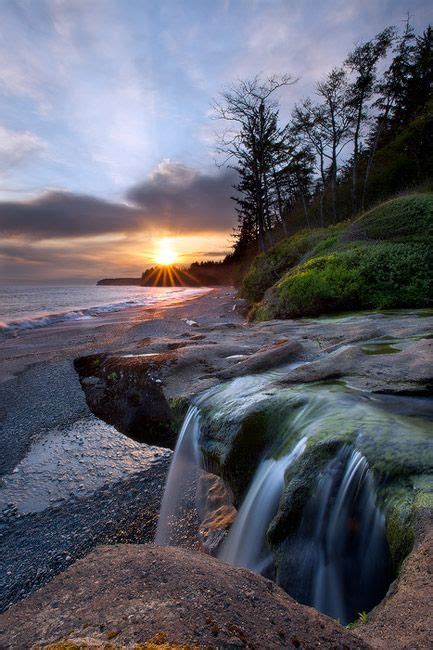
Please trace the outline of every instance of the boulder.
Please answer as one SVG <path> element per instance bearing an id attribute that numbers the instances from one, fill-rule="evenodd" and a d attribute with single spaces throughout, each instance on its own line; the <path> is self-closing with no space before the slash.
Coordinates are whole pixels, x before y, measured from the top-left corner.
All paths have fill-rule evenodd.
<path id="1" fill-rule="evenodd" d="M 313 362 L 304 364 L 288 372 L 285 379 L 285 383 L 311 382 L 342 378 L 347 379 L 349 384 L 360 389 L 374 392 L 408 394 L 430 394 L 433 389 L 433 339 L 424 338 L 420 340 L 397 342 L 393 345 L 389 343 L 349 345 L 323 355 Z"/>
<path id="2" fill-rule="evenodd" d="M 225 380 L 240 376 L 262 372 L 290 362 L 301 357 L 304 350 L 302 345 L 299 341 L 283 338 L 273 344 L 265 346 L 245 359 L 236 363 L 231 367 L 216 374 L 220 380 Z"/>
<path id="3" fill-rule="evenodd" d="M 171 352 L 146 356 L 110 356 L 102 354 L 80 357 L 74 361 L 74 366 L 79 375 L 80 381 L 89 407 L 97 417 L 114 426 L 121 432 L 140 442 L 174 449 L 177 436 L 177 429 L 175 417 L 164 395 L 158 373 L 158 366 L 171 360 Z"/>
<path id="4" fill-rule="evenodd" d="M 0 647 L 7 649 L 39 647 L 64 639 L 88 639 L 92 644 L 105 642 L 109 648 L 133 648 L 138 644 L 162 639 L 168 644 L 181 644 L 190 648 L 285 648 L 362 649 L 371 648 L 370 644 L 339 625 L 334 621 L 310 608 L 297 603 L 272 582 L 246 569 L 231 566 L 209 556 L 177 548 L 134 545 L 118 545 L 98 548 L 84 559 L 78 561 L 39 591 L 12 607 L 0 617 Z"/>
<path id="5" fill-rule="evenodd" d="M 420 512 L 416 524 L 416 530 L 414 548 L 402 565 L 398 579 L 393 583 L 386 597 L 368 616 L 367 624 L 358 624 L 354 629 L 355 633 L 361 638 L 371 644 L 374 648 L 386 650 L 390 648 L 397 650 L 423 650 L 431 647 L 433 636 L 433 626 L 431 614 L 431 606 L 432 592 L 431 581 L 433 562 L 433 511 L 426 508 L 424 512 Z"/>

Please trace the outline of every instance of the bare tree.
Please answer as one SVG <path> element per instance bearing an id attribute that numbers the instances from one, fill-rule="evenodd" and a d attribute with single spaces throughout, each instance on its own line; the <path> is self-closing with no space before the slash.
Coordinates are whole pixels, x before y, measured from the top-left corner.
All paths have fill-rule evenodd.
<path id="1" fill-rule="evenodd" d="M 311 148 L 314 153 L 314 159 L 316 168 L 320 176 L 321 185 L 320 192 L 320 223 L 323 228 L 324 225 L 324 195 L 326 187 L 327 173 L 326 165 L 327 151 L 330 144 L 329 133 L 326 132 L 323 127 L 324 120 L 323 111 L 319 106 L 312 103 L 311 99 L 307 99 L 300 104 L 295 106 L 292 116 L 292 127 L 294 131 L 302 140 L 307 149 Z"/>
<path id="2" fill-rule="evenodd" d="M 295 82 L 288 76 L 270 78 L 262 82 L 257 76 L 253 80 L 242 81 L 222 94 L 222 101 L 214 106 L 217 117 L 230 124 L 220 138 L 217 147 L 218 152 L 224 155 L 223 163 L 236 169 L 241 179 L 237 189 L 242 196 L 238 201 L 243 215 L 248 211 L 254 220 L 259 250 L 264 251 L 267 246 L 266 237 L 272 246 L 272 230 L 275 220 L 275 213 L 273 209 L 272 193 L 274 189 L 275 168 L 280 164 L 281 144 L 285 136 L 285 127 L 280 128 L 278 122 L 278 106 L 275 93 L 281 88 Z"/>
<path id="3" fill-rule="evenodd" d="M 339 156 L 351 138 L 351 133 L 354 117 L 354 111 L 350 101 L 346 71 L 342 68 L 334 68 L 328 75 L 324 82 L 320 82 L 317 86 L 317 95 L 323 99 L 319 118 L 321 128 L 329 148 L 325 148 L 324 155 L 330 159 L 330 169 L 333 222 L 338 221 L 337 206 L 337 181 Z"/>
<path id="4" fill-rule="evenodd" d="M 364 127 L 368 124 L 368 103 L 374 93 L 376 78 L 376 71 L 378 63 L 385 55 L 395 35 L 395 28 L 389 27 L 384 30 L 373 39 L 358 46 L 349 55 L 345 62 L 346 69 L 355 77 L 349 88 L 349 101 L 354 110 L 353 152 L 352 169 L 352 213 L 356 212 L 359 206 L 358 197 L 358 162 Z"/>

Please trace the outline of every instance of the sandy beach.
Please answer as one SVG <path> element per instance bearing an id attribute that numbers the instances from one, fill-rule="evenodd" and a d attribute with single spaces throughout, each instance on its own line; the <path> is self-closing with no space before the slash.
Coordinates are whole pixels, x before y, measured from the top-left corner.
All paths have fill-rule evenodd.
<path id="1" fill-rule="evenodd" d="M 30 593 L 97 544 L 119 541 L 151 541 L 171 452 L 134 442 L 95 417 L 87 407 L 72 361 L 78 356 L 99 351 L 120 350 L 134 352 L 149 336 L 174 336 L 190 333 L 192 327 L 185 320 L 193 320 L 202 324 L 240 321 L 240 316 L 233 310 L 235 290 L 231 288 L 217 288 L 198 298 L 170 304 L 157 309 L 136 307 L 82 321 L 66 322 L 38 329 L 23 331 L 14 336 L 2 334 L 0 342 L 0 442 L 2 449 L 0 464 L 0 537 L 1 609 Z"/>

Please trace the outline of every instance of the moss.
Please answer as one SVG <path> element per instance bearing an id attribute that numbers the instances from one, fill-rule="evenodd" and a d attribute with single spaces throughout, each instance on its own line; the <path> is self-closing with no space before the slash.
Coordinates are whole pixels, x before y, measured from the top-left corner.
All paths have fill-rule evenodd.
<path id="1" fill-rule="evenodd" d="M 429 308 L 433 303 L 433 195 L 426 193 L 402 197 L 386 202 L 351 222 L 316 231 L 305 231 L 281 242 L 267 253 L 257 257 L 244 280 L 242 292 L 255 303 L 250 316 L 257 320 L 309 316 L 353 310 L 368 309 Z"/>
<path id="2" fill-rule="evenodd" d="M 171 425 L 172 428 L 175 433 L 179 433 L 184 420 L 186 414 L 190 405 L 190 398 L 186 396 L 179 396 L 175 397 L 168 398 L 168 403 L 173 415 L 173 419 Z"/>
<path id="3" fill-rule="evenodd" d="M 362 352 L 367 355 L 383 355 L 392 354 L 400 352 L 401 348 L 395 347 L 388 343 L 372 343 L 361 346 Z"/>
<path id="4" fill-rule="evenodd" d="M 268 530 L 268 540 L 277 558 L 279 553 L 284 551 L 279 548 L 281 543 L 285 542 L 289 536 L 297 530 L 305 507 L 317 484 L 317 480 L 326 464 L 334 457 L 336 453 L 343 445 L 344 441 L 335 438 L 310 444 L 300 458 L 288 468 L 285 477 L 285 488 L 281 498 L 279 510 Z"/>
<path id="5" fill-rule="evenodd" d="M 412 549 L 414 538 L 414 521 L 413 496 L 411 493 L 411 485 L 408 480 L 406 484 L 400 483 L 388 486 L 380 491 L 381 497 L 385 505 L 386 513 L 386 532 L 391 555 L 395 569 L 398 568 L 403 560 Z"/>
<path id="6" fill-rule="evenodd" d="M 268 419 L 266 411 L 258 411 L 247 414 L 240 423 L 222 423 L 217 431 L 214 427 L 212 433 L 209 422 L 205 428 L 204 437 L 206 441 L 202 446 L 202 451 L 206 460 L 214 471 L 229 483 L 237 502 L 241 500 L 259 460 L 261 455 L 269 442 Z"/>

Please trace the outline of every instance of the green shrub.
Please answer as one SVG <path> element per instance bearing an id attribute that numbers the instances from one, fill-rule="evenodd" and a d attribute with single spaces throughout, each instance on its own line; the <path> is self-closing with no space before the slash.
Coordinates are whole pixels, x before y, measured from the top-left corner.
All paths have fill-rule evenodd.
<path id="1" fill-rule="evenodd" d="M 416 239 L 425 240 L 433 235 L 433 198 L 431 194 L 425 193 L 403 196 L 386 202 L 366 213 L 351 223 L 347 228 L 343 236 L 346 241 L 363 239 L 374 240 L 399 240 Z"/>
<path id="2" fill-rule="evenodd" d="M 256 312 L 268 313 L 270 317 L 289 317 L 310 316 L 339 311 L 361 309 L 385 309 L 407 307 L 427 307 L 433 305 L 433 245 L 407 244 L 388 242 L 370 244 L 357 244 L 348 249 L 312 259 L 292 269 L 275 286 L 273 299 L 265 302 Z"/>
<path id="3" fill-rule="evenodd" d="M 365 249 L 365 253 L 360 262 L 359 270 L 362 280 L 361 299 L 360 303 L 363 308 L 374 308 L 385 309 L 405 307 L 427 307 L 433 305 L 433 242 L 419 243 L 389 243 L 374 244 Z"/>
<path id="4" fill-rule="evenodd" d="M 300 262 L 301 258 L 328 232 L 324 229 L 314 231 L 308 230 L 300 231 L 295 235 L 278 243 L 267 252 L 257 256 L 254 261 L 244 279 L 241 290 L 241 295 L 254 302 L 259 301 L 263 296 L 266 290 L 274 284 L 281 276 L 285 272 Z"/>
<path id="5" fill-rule="evenodd" d="M 265 298 L 253 307 L 251 315 L 258 320 L 316 315 L 347 310 L 365 309 L 419 308 L 433 306 L 433 195 L 426 193 L 402 197 L 386 202 L 352 222 L 316 231 L 305 231 L 282 242 L 256 259 L 244 281 L 244 295 L 254 302 L 260 301 L 266 290 Z"/>
<path id="6" fill-rule="evenodd" d="M 287 317 L 312 316 L 320 314 L 326 311 L 337 311 L 357 308 L 362 285 L 358 261 L 363 252 L 355 249 L 312 259 L 287 273 L 276 286 L 276 317 Z"/>

